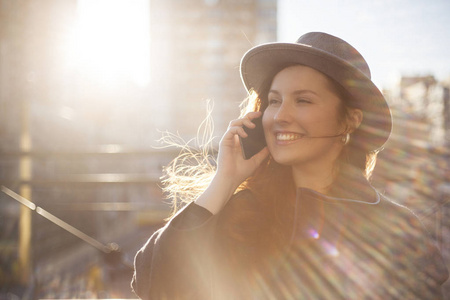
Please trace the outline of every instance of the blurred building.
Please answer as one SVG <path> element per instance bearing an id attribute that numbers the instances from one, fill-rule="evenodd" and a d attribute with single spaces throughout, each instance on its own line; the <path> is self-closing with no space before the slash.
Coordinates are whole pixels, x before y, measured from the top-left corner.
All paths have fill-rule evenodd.
<path id="1" fill-rule="evenodd" d="M 67 46 L 77 18 L 77 0 L 16 1 L 0 0 L 0 184 L 20 194 L 55 216 L 103 243 L 116 241 L 136 228 L 135 211 L 141 209 L 147 212 L 148 206 L 136 207 L 136 202 L 152 205 L 150 200 L 161 201 L 161 193 L 154 182 L 160 173 L 154 174 L 172 154 L 154 155 L 140 152 L 128 139 L 132 130 L 129 126 L 117 133 L 107 122 L 121 124 L 121 120 L 112 118 L 123 106 L 123 94 L 112 95 L 85 82 L 67 56 Z M 0 191 L 0 298 L 35 293 L 35 297 L 50 295 L 59 288 L 63 273 L 69 284 L 95 262 L 99 261 L 99 251 L 77 237 L 20 204 Z M 126 93 L 128 97 L 143 93 L 139 91 L 134 93 Z M 111 147 L 107 145 L 113 143 L 121 144 Z"/>
<path id="2" fill-rule="evenodd" d="M 400 84 L 400 93 L 401 105 L 405 111 L 423 119 L 426 123 L 428 128 L 424 133 L 423 140 L 434 146 L 444 146 L 449 142 L 446 135 L 450 132 L 449 121 L 449 109 L 448 105 L 449 99 L 448 90 L 449 86 L 442 82 L 438 82 L 431 74 L 430 76 L 414 77 L 402 77 Z"/>
<path id="3" fill-rule="evenodd" d="M 39 125 L 46 124 L 47 116 L 40 113 L 50 106 L 57 95 L 66 91 L 65 82 L 66 78 L 61 67 L 61 57 L 56 44 L 63 38 L 68 25 L 73 21 L 76 4 L 76 0 L 35 2 L 23 0 L 19 1 L 0 0 L 0 180 L 2 185 L 8 186 L 17 191 L 31 191 L 30 185 L 23 183 L 31 178 L 33 172 L 40 173 L 39 167 L 34 170 L 29 156 L 21 156 L 19 152 L 30 152 L 33 146 L 46 133 L 37 131 Z M 7 197 L 2 192 L 0 205 L 1 217 L 1 255 L 0 282 L 2 289 L 20 281 L 27 281 L 33 258 L 32 239 L 39 236 L 31 234 L 31 228 L 36 224 L 28 211 Z M 19 220 L 32 222 L 25 226 Z M 51 237 L 51 227 L 47 235 Z M 39 223 L 44 228 L 46 223 Z"/>
<path id="4" fill-rule="evenodd" d="M 392 135 L 378 156 L 378 160 L 372 181 L 375 186 L 390 199 L 406 206 L 415 212 L 435 239 L 442 252 L 448 267 L 450 268 L 450 155 L 449 147 L 450 121 L 450 110 L 449 87 L 448 83 L 437 81 L 434 76 L 410 77 L 401 77 L 397 90 L 392 92 L 389 98 L 394 122 Z M 450 295 L 450 282 L 445 285 L 446 295 Z"/>
<path id="5" fill-rule="evenodd" d="M 247 95 L 240 80 L 239 67 L 240 59 L 247 50 L 258 44 L 276 41 L 277 17 L 277 0 L 166 0 L 164 1 L 151 1 L 151 72 L 152 92 L 149 99 L 153 104 L 158 127 L 174 132 L 179 132 L 181 136 L 188 139 L 194 137 L 200 124 L 206 117 L 206 100 L 210 99 L 214 105 L 213 117 L 216 130 L 215 134 L 221 136 L 230 121 L 239 115 L 238 105 Z"/>
<path id="6" fill-rule="evenodd" d="M 430 209 L 435 211 L 441 197 L 435 193 L 439 185 L 448 181 L 449 155 L 447 138 L 450 132 L 449 121 L 450 108 L 448 87 L 445 83 L 437 81 L 434 76 L 410 77 L 401 77 L 398 89 L 391 94 L 390 100 L 394 124 L 392 134 L 379 156 L 381 158 L 378 164 L 377 169 L 382 188 L 391 192 L 394 199 L 409 205 L 418 212 L 426 214 Z"/>

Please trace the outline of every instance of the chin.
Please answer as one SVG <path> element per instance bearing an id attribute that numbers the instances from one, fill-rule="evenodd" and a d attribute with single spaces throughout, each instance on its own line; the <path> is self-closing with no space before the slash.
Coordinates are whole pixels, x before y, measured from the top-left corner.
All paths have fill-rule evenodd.
<path id="1" fill-rule="evenodd" d="M 290 155 L 286 154 L 274 153 L 276 154 L 272 154 L 272 159 L 273 157 L 274 161 L 281 165 L 290 166 L 301 163 L 304 160 L 300 158 L 299 159 L 298 154 L 294 156 L 295 155 Z"/>
<path id="2" fill-rule="evenodd" d="M 334 152 L 329 151 L 321 152 L 317 151 L 311 152 L 312 151 L 305 152 L 299 151 L 289 152 L 276 151 L 272 152 L 272 157 L 274 161 L 281 165 L 288 166 L 302 166 L 318 164 L 321 165 L 321 161 L 332 161 L 338 157 Z"/>

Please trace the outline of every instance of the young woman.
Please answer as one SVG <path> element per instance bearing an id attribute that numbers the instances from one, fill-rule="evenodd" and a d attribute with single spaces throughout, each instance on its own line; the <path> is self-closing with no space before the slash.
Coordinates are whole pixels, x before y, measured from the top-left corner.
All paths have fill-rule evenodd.
<path id="1" fill-rule="evenodd" d="M 373 169 L 377 152 L 389 137 L 391 129 L 391 114 L 385 99 L 370 79 L 370 71 L 363 57 L 348 43 L 329 34 L 313 32 L 304 35 L 295 43 L 275 43 L 258 46 L 248 51 L 241 60 L 241 75 L 245 86 L 251 95 L 242 118 L 232 121 L 220 143 L 216 169 L 211 175 L 206 188 L 195 194 L 195 199 L 178 211 L 165 226 L 152 235 L 146 244 L 136 255 L 132 286 L 137 295 L 144 299 L 442 299 L 441 284 L 449 277 L 441 256 L 419 221 L 408 209 L 385 198 L 371 186 L 368 180 Z M 249 159 L 244 159 L 239 140 L 249 137 L 244 128 L 255 128 L 254 120 L 261 117 L 267 147 Z M 194 171 L 194 177 L 182 177 L 176 170 L 187 166 L 174 164 L 167 182 L 169 191 L 176 196 L 192 193 L 197 183 L 205 182 L 202 173 Z M 180 178 L 190 181 L 186 186 L 179 182 Z"/>

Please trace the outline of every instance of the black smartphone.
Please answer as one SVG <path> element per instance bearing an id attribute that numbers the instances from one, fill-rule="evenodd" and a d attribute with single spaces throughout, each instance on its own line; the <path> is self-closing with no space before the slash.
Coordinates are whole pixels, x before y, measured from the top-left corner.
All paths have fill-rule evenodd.
<path id="1" fill-rule="evenodd" d="M 251 128 L 243 127 L 245 131 L 249 136 L 245 138 L 240 137 L 240 142 L 244 158 L 245 159 L 249 159 L 253 156 L 259 152 L 266 146 L 266 142 L 263 129 L 262 122 L 262 117 L 257 118 L 251 121 L 257 126 L 255 128 Z"/>

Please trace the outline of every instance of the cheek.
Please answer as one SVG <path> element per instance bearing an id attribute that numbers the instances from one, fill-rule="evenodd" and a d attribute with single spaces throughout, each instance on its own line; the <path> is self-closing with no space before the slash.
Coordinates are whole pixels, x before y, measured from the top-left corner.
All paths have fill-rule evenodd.
<path id="1" fill-rule="evenodd" d="M 262 123 L 264 131 L 269 130 L 269 129 L 271 125 L 271 121 L 273 118 L 271 116 L 270 112 L 269 112 L 266 110 L 263 115 L 262 118 Z"/>
<path id="2" fill-rule="evenodd" d="M 263 115 L 262 120 L 263 129 L 265 138 L 267 140 L 271 138 L 272 134 L 271 135 L 271 131 L 273 124 L 273 118 L 271 114 L 266 111 Z"/>
<path id="3" fill-rule="evenodd" d="M 316 111 L 316 113 L 310 113 L 309 115 L 305 115 L 305 119 L 307 118 L 312 123 L 316 123 L 317 125 L 321 124 L 321 126 L 328 127 L 340 127 L 343 122 L 342 121 L 342 117 L 340 116 L 340 112 L 336 109 L 331 109 L 327 110 L 324 110 Z"/>

